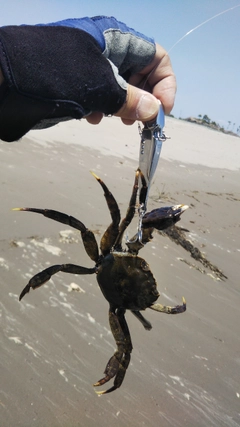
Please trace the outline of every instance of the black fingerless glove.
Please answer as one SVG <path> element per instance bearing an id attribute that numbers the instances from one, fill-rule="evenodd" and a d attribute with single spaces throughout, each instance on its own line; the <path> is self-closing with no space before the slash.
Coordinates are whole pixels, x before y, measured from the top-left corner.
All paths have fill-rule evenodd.
<path id="1" fill-rule="evenodd" d="M 99 111 L 105 114 L 113 114 L 121 108 L 126 99 L 126 90 L 118 84 L 109 61 L 102 55 L 101 48 L 92 36 L 81 30 L 69 27 L 53 26 L 10 26 L 0 28 L 0 64 L 4 78 L 4 82 L 0 87 L 0 139 L 11 142 L 20 138 L 31 129 L 50 126 L 62 120 L 74 118 L 79 119 L 93 111 Z"/>

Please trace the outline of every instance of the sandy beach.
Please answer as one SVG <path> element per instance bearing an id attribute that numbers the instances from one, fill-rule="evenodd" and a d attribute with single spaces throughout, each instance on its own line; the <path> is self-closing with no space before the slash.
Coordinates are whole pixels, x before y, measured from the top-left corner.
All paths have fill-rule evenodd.
<path id="1" fill-rule="evenodd" d="M 93 268 L 93 263 L 86 254 L 79 233 L 65 225 L 32 213 L 12 211 L 14 207 L 30 207 L 55 209 L 76 217 L 95 233 L 98 241 L 111 221 L 102 190 L 89 171 L 95 171 L 109 187 L 118 202 L 122 215 L 126 212 L 133 183 L 134 173 L 138 166 L 139 138 L 137 125 L 125 126 L 116 118 L 105 118 L 99 126 L 92 126 L 85 122 L 71 121 L 43 131 L 32 131 L 20 141 L 10 144 L 0 142 L 1 189 L 0 284 L 1 289 L 0 312 L 1 334 L 0 381 L 0 427 L 125 427 L 145 426 L 150 427 L 240 427 L 240 288 L 239 273 L 240 251 L 240 139 L 193 124 L 170 118 L 166 120 L 166 134 L 172 138 L 165 142 L 149 197 L 148 211 L 157 207 L 183 203 L 190 206 L 178 224 L 192 244 L 216 270 L 210 268 L 168 237 L 155 232 L 153 240 L 144 247 L 140 254 L 149 264 L 158 284 L 160 295 L 158 302 L 167 305 L 180 304 L 183 295 L 187 302 L 187 312 L 177 316 L 170 316 L 148 310 L 143 314 L 152 323 L 153 329 L 147 332 L 131 313 L 126 314 L 134 346 L 130 365 L 121 388 L 113 393 L 98 398 L 91 385 L 101 378 L 107 362 L 114 351 L 115 345 L 108 323 L 108 304 L 98 287 L 95 276 L 78 276 L 59 273 L 43 286 L 27 295 L 19 302 L 19 294 L 34 274 L 53 264 L 71 263 Z M 128 235 L 134 235 L 137 224 L 134 220 Z"/>

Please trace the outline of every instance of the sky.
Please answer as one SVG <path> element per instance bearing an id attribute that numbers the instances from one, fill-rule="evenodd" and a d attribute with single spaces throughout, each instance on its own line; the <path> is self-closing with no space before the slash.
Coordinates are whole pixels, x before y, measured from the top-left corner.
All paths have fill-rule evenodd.
<path id="1" fill-rule="evenodd" d="M 178 89 L 174 108 L 172 112 L 174 116 L 183 118 L 207 114 L 210 119 L 231 130 L 235 131 L 240 125 L 240 109 L 238 103 L 240 99 L 240 0 L 149 0 L 145 1 L 129 0 L 50 0 L 0 0 L 1 9 L 0 20 L 0 26 L 7 25 L 45 23 L 68 18 L 102 15 L 114 16 L 131 27 L 153 38 L 169 52 L 175 74 L 177 78 Z M 226 10 L 228 11 L 203 24 L 206 21 Z M 196 27 L 195 31 L 190 31 Z"/>

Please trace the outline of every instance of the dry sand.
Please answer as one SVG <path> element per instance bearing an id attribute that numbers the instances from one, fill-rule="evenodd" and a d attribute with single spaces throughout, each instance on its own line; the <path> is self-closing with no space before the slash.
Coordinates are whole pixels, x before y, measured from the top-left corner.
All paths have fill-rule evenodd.
<path id="1" fill-rule="evenodd" d="M 88 171 L 93 170 L 103 178 L 118 200 L 121 211 L 125 214 L 137 165 L 139 141 L 137 126 L 126 127 L 118 119 L 112 118 L 95 127 L 83 122 L 72 121 L 48 130 L 31 132 L 22 141 L 12 144 L 0 143 L 1 191 L 0 285 L 1 289 L 0 314 L 1 329 L 0 388 L 0 427 L 91 427 L 95 426 L 200 427 L 240 427 L 240 285 L 239 280 L 240 246 L 239 220 L 240 214 L 240 139 L 187 123 L 167 118 L 166 133 L 173 138 L 165 143 L 151 192 L 148 208 L 179 203 L 189 204 L 190 208 L 183 216 L 180 226 L 187 230 L 187 236 L 198 249 L 228 277 L 225 281 L 219 280 L 213 272 L 191 257 L 189 253 L 168 238 L 155 233 L 152 241 L 141 251 L 141 255 L 148 261 L 157 280 L 161 294 L 159 302 L 172 305 L 180 303 L 183 294 L 187 301 L 187 312 L 178 316 L 169 316 L 148 310 L 144 313 L 154 327 L 149 333 L 131 314 L 127 314 L 134 348 L 130 365 L 122 387 L 114 393 L 98 398 L 91 385 L 101 377 L 106 364 L 115 347 L 108 323 L 108 305 L 98 287 L 95 276 L 77 276 L 58 274 L 47 284 L 25 296 L 20 304 L 17 297 L 32 275 L 52 264 L 71 262 L 91 267 L 92 263 L 85 253 L 78 233 L 61 224 L 31 213 L 11 212 L 13 206 L 27 206 L 57 209 L 77 217 L 96 233 L 98 239 L 110 221 L 102 190 Z M 135 223 L 130 234 L 135 232 Z"/>

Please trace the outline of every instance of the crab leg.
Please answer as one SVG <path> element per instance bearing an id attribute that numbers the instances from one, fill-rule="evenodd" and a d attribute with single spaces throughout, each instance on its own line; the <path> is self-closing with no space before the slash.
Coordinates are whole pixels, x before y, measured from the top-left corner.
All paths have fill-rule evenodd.
<path id="1" fill-rule="evenodd" d="M 178 305 L 174 307 L 169 306 L 165 306 L 161 304 L 154 304 L 149 307 L 151 309 L 156 311 L 161 312 L 168 314 L 177 314 L 182 313 L 186 311 L 186 302 L 184 297 L 181 299 L 183 300 L 183 304 L 182 305 Z"/>
<path id="2" fill-rule="evenodd" d="M 139 172 L 139 168 L 136 172 L 135 177 L 132 193 L 127 211 L 126 216 L 122 221 L 119 227 L 119 233 L 115 243 L 114 248 L 117 251 L 122 249 L 121 245 L 124 232 L 131 222 L 134 216 L 136 207 L 136 202 L 137 194 L 139 186 L 138 184 L 140 171 Z"/>
<path id="3" fill-rule="evenodd" d="M 96 239 L 92 231 L 87 229 L 83 223 L 79 220 L 71 216 L 65 214 L 58 211 L 48 209 L 26 208 L 15 208 L 12 210 L 27 211 L 41 214 L 48 218 L 53 219 L 53 220 L 61 223 L 66 224 L 80 231 L 85 249 L 88 255 L 93 261 L 97 262 L 99 259 L 99 253 L 97 244 Z"/>
<path id="4" fill-rule="evenodd" d="M 92 174 L 96 179 L 104 190 L 104 194 L 110 213 L 112 220 L 112 222 L 103 235 L 100 244 L 100 248 L 103 255 L 107 255 L 110 251 L 114 244 L 119 232 L 119 225 L 121 217 L 120 216 L 120 211 L 117 203 L 114 197 L 105 184 L 96 174 L 92 172 Z"/>
<path id="5" fill-rule="evenodd" d="M 46 269 L 32 277 L 29 282 L 20 294 L 19 301 L 24 297 L 24 295 L 30 291 L 30 288 L 35 289 L 41 286 L 45 283 L 51 279 L 52 275 L 53 275 L 61 271 L 61 272 L 81 275 L 92 274 L 96 272 L 96 268 L 87 268 L 80 266 L 72 264 L 63 264 L 59 265 L 54 265 Z"/>
<path id="6" fill-rule="evenodd" d="M 131 353 L 132 349 L 132 344 L 130 335 L 126 320 L 124 315 L 126 310 L 120 309 L 116 310 L 110 307 L 109 314 L 109 320 L 111 329 L 115 340 L 117 345 L 117 349 L 114 354 L 110 359 L 107 364 L 106 368 L 104 372 L 105 376 L 100 380 L 93 386 L 101 386 L 107 382 L 115 376 L 114 384 L 111 388 L 105 391 L 96 392 L 100 395 L 112 392 L 121 386 L 127 369 L 130 362 Z"/>
<path id="7" fill-rule="evenodd" d="M 142 218 L 145 212 L 145 207 L 148 190 L 147 184 L 144 176 L 140 169 L 138 169 L 139 174 L 141 179 L 141 188 L 139 196 L 139 225 L 137 234 L 135 234 L 129 241 L 128 239 L 127 245 L 129 249 L 129 252 L 134 254 L 137 255 L 140 249 L 142 249 L 146 243 L 150 241 L 152 238 L 152 233 L 154 229 L 152 228 L 143 229 L 142 226 Z"/>
<path id="8" fill-rule="evenodd" d="M 152 328 L 152 326 L 150 322 L 146 319 L 144 317 L 140 312 L 141 311 L 137 311 L 131 310 L 132 314 L 140 321 L 146 330 L 151 330 Z"/>
<path id="9" fill-rule="evenodd" d="M 146 200 L 148 191 L 148 188 L 145 177 L 144 176 L 140 169 L 139 169 L 141 180 L 142 185 L 141 188 L 139 197 L 139 201 L 140 205 L 145 205 Z"/>

